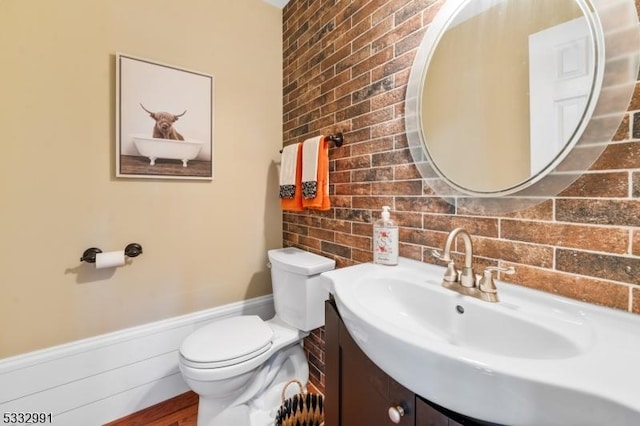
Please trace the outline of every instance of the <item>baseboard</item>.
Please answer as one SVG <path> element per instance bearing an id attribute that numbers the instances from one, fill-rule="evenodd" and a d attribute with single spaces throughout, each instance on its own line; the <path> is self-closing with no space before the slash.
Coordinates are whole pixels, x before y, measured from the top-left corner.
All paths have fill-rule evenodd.
<path id="1" fill-rule="evenodd" d="M 52 413 L 52 424 L 68 426 L 100 425 L 125 416 L 188 391 L 178 369 L 178 349 L 184 338 L 196 329 L 215 320 L 231 316 L 253 314 L 269 320 L 274 314 L 272 296 L 269 295 L 111 333 L 5 359 L 0 361 L 0 413 Z"/>

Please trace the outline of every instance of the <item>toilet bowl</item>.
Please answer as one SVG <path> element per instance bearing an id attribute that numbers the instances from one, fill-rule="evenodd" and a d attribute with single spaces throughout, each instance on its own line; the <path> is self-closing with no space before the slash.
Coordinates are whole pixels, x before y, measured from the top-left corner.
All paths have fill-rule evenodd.
<path id="1" fill-rule="evenodd" d="M 216 321 L 197 330 L 187 337 L 180 347 L 179 366 L 184 380 L 193 391 L 199 395 L 198 426 L 248 425 L 253 426 L 274 424 L 275 413 L 281 402 L 281 394 L 285 384 L 294 379 L 306 385 L 309 372 L 307 360 L 301 343 L 310 330 L 324 325 L 324 300 L 328 299 L 328 294 L 321 284 L 319 274 L 335 268 L 335 261 L 295 248 L 286 248 L 268 251 L 276 315 L 266 322 L 257 316 L 237 316 Z"/>

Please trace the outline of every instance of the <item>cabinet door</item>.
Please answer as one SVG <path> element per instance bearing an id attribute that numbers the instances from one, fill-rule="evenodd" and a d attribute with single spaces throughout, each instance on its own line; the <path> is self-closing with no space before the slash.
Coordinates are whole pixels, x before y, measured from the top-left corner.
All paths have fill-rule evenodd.
<path id="1" fill-rule="evenodd" d="M 396 383 L 373 363 L 359 348 L 350 337 L 345 327 L 341 325 L 341 369 L 342 373 L 341 394 L 341 425 L 346 426 L 356 425 L 387 426 L 394 426 L 387 412 L 391 407 L 402 406 L 405 413 L 400 420 L 399 425 L 414 425 L 414 414 L 413 410 L 414 398 L 413 394 Z"/>
<path id="2" fill-rule="evenodd" d="M 453 426 L 458 424 L 445 415 L 434 408 L 419 398 L 416 398 L 416 426 Z"/>
<path id="3" fill-rule="evenodd" d="M 472 419 L 466 417 L 454 412 L 452 412 L 429 402 L 418 396 L 416 396 L 415 407 L 416 405 L 416 420 L 415 425 L 420 426 L 491 426 L 491 423 L 478 423 Z"/>
<path id="4" fill-rule="evenodd" d="M 325 426 L 340 426 L 340 357 L 339 334 L 340 324 L 341 320 L 335 308 L 329 300 L 325 304 L 325 396 L 324 400 L 325 404 Z"/>
<path id="5" fill-rule="evenodd" d="M 471 419 L 438 406 L 416 395 L 396 382 L 379 368 L 363 353 L 349 334 L 333 302 L 327 300 L 325 307 L 325 426 L 394 426 L 388 415 L 389 408 L 401 406 L 405 413 L 398 424 L 408 426 L 489 426 L 489 423 L 479 423 Z"/>
<path id="6" fill-rule="evenodd" d="M 390 407 L 402 406 L 405 413 L 398 425 L 414 426 L 414 407 L 415 395 L 397 383 L 375 365 L 360 349 L 352 339 L 333 305 L 328 302 L 326 306 L 325 324 L 326 350 L 326 397 L 325 420 L 326 426 L 391 426 L 396 425 L 389 418 L 388 411 Z"/>

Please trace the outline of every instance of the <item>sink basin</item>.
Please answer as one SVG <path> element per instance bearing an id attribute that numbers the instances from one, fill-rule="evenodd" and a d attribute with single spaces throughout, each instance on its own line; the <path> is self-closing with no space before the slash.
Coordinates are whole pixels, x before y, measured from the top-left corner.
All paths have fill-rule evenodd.
<path id="1" fill-rule="evenodd" d="M 334 297 L 343 321 L 353 338 L 369 358 L 402 385 L 436 404 L 479 420 L 508 425 L 640 425 L 640 372 L 635 361 L 640 353 L 640 316 L 579 302 L 498 281 L 500 303 L 490 303 L 456 293 L 440 286 L 445 268 L 402 258 L 398 267 L 363 264 L 322 273 L 323 280 Z"/>
<path id="2" fill-rule="evenodd" d="M 410 334 L 412 339 L 422 336 L 448 344 L 511 357 L 550 359 L 574 356 L 584 351 L 592 342 L 592 330 L 578 317 L 570 317 L 559 315 L 544 315 L 533 310 L 524 315 L 516 305 L 505 303 L 496 305 L 468 298 L 441 287 L 437 281 L 400 279 L 393 277 L 372 277 L 359 280 L 347 289 L 369 315 L 382 317 L 391 324 Z M 420 281 L 432 284 L 420 286 Z M 339 298 L 344 300 L 344 292 Z"/>

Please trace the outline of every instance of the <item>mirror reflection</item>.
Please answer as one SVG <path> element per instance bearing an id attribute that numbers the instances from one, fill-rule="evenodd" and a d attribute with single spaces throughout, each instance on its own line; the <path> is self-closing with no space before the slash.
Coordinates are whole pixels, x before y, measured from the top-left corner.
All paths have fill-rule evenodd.
<path id="1" fill-rule="evenodd" d="M 418 122 L 425 149 L 435 170 L 456 188 L 468 193 L 493 194 L 519 187 L 557 164 L 580 136 L 581 125 L 585 120 L 596 84 L 596 49 L 590 24 L 580 4 L 573 0 L 472 0 L 463 3 L 441 32 L 428 62 L 419 96 Z"/>

